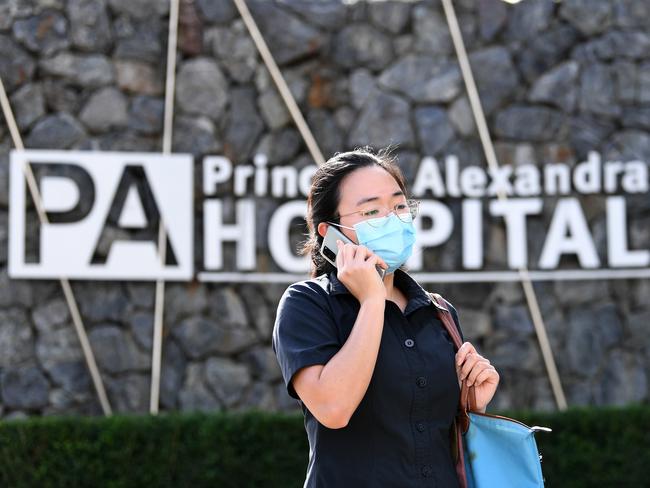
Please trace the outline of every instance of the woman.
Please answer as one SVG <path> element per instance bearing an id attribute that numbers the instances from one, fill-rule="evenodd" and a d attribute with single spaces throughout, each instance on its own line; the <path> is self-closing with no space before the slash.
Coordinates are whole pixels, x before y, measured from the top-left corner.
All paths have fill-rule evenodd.
<path id="1" fill-rule="evenodd" d="M 410 255 L 415 236 L 412 220 L 417 214 L 417 202 L 408 201 L 404 177 L 388 155 L 359 150 L 334 155 L 314 176 L 308 200 L 307 223 L 311 234 L 303 250 L 312 256 L 312 279 L 290 285 L 279 303 L 272 341 L 290 396 L 299 399 L 311 448 L 305 487 L 458 487 L 450 446 L 450 430 L 459 402 L 459 381 L 466 378 L 470 386 L 474 384 L 478 408 L 484 411 L 496 390 L 499 378 L 495 369 L 467 341 L 456 354 L 427 292 L 401 268 Z M 339 241 L 335 268 L 318 251 L 329 226 L 335 226 L 354 243 Z M 457 311 L 447 302 L 458 328 Z M 375 266 L 385 270 L 383 280 Z"/>

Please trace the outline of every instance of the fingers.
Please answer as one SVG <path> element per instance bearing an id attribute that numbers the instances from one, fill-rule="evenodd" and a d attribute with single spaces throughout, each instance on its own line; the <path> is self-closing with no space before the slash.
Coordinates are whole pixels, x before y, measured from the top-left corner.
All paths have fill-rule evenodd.
<path id="1" fill-rule="evenodd" d="M 488 360 L 482 358 L 476 362 L 466 377 L 466 381 L 469 387 L 475 384 L 481 384 L 478 381 L 479 376 L 485 372 L 491 369 L 495 371 L 493 367 Z"/>
<path id="2" fill-rule="evenodd" d="M 490 366 L 482 370 L 476 377 L 472 384 L 467 384 L 470 386 L 474 385 L 479 386 L 486 382 L 496 384 L 498 384 L 500 378 L 498 373 L 494 367 L 490 365 Z"/>
<path id="3" fill-rule="evenodd" d="M 457 368 L 460 368 L 469 353 L 473 353 L 476 354 L 477 352 L 473 345 L 469 342 L 465 342 L 459 349 L 455 356 Z"/>
<path id="4" fill-rule="evenodd" d="M 459 379 L 463 380 L 468 377 L 477 364 L 483 361 L 487 361 L 483 357 L 476 353 L 468 353 L 465 358 L 464 362 L 460 368 L 459 373 Z M 489 362 L 486 363 L 489 364 Z"/>

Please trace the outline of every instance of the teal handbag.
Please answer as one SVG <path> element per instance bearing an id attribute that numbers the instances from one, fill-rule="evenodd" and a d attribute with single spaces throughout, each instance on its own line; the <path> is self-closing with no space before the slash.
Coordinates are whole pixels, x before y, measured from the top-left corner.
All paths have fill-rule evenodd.
<path id="1" fill-rule="evenodd" d="M 468 388 L 463 381 L 461 387 L 460 404 L 452 439 L 452 445 L 456 468 L 461 488 L 537 488 L 545 486 L 541 466 L 541 456 L 538 450 L 534 435 L 538 431 L 552 431 L 545 427 L 530 427 L 516 420 L 505 417 L 477 412 L 474 387 Z M 439 316 L 454 344 L 457 351 L 462 344 L 460 334 L 444 301 L 440 295 L 431 294 L 433 303 L 437 307 Z"/>

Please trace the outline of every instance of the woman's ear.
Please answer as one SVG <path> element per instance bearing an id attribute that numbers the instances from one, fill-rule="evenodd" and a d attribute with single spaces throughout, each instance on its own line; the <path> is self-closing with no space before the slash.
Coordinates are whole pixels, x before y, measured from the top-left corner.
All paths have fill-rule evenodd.
<path id="1" fill-rule="evenodd" d="M 317 229 L 318 233 L 321 237 L 325 237 L 325 235 L 327 231 L 329 226 L 327 223 L 322 222 L 318 224 Z"/>

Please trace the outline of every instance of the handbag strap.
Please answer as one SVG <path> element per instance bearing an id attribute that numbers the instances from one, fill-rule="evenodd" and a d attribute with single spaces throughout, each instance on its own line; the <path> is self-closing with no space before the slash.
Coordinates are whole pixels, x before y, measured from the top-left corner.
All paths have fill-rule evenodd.
<path id="1" fill-rule="evenodd" d="M 434 293 L 430 293 L 432 300 L 438 311 L 438 315 L 452 340 L 456 351 L 458 351 L 462 345 L 462 339 L 449 310 L 446 306 L 443 298 L 438 294 Z M 468 387 L 463 379 L 461 383 L 460 402 L 459 407 L 462 427 L 464 433 L 469 425 L 469 419 L 466 412 L 474 411 L 478 411 L 474 386 Z"/>

